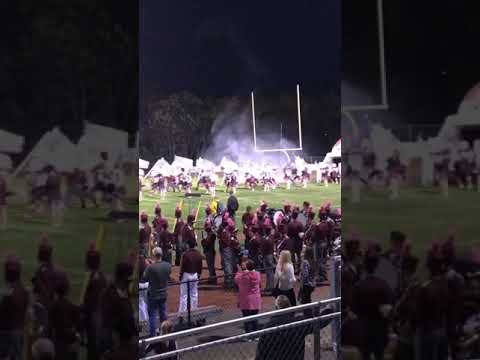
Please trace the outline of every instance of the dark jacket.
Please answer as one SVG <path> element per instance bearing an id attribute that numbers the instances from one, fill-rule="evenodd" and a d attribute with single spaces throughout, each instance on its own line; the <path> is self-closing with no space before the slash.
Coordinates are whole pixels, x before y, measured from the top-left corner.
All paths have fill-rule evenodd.
<path id="1" fill-rule="evenodd" d="M 312 332 L 312 325 L 305 325 L 303 326 L 295 326 L 282 330 L 269 333 L 261 336 L 257 348 L 255 360 L 268 360 L 272 359 L 279 360 L 303 360 L 305 356 L 305 337 Z M 292 313 L 287 315 L 281 315 L 273 317 L 265 327 L 265 329 L 287 324 L 297 320 Z"/>

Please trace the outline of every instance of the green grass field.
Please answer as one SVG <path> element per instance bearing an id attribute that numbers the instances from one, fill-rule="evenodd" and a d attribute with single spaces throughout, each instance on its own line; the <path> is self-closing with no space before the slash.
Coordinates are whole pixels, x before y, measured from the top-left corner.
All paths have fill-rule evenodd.
<path id="1" fill-rule="evenodd" d="M 239 210 L 236 215 L 237 227 L 240 223 L 242 214 L 245 210 L 246 206 L 250 205 L 253 209 L 257 208 L 263 199 L 268 203 L 269 207 L 282 208 L 285 200 L 292 204 L 302 207 L 303 201 L 308 200 L 316 211 L 325 201 L 330 201 L 335 208 L 340 206 L 340 185 L 333 185 L 326 187 L 311 183 L 307 189 L 296 187 L 289 190 L 282 188 L 278 188 L 271 192 L 266 192 L 257 190 L 253 192 L 242 187 L 238 189 L 236 196 L 239 202 L 240 206 Z M 149 191 L 144 191 L 143 196 L 143 200 L 140 204 L 140 210 L 146 211 L 152 217 L 156 203 L 159 203 L 162 209 L 162 213 L 169 221 L 170 227 L 173 227 L 174 219 L 174 211 L 176 206 L 184 197 L 183 193 L 178 193 L 169 192 L 165 200 L 161 201 L 159 195 L 153 193 Z M 192 209 L 197 209 L 200 201 L 200 209 L 198 219 L 198 226 L 203 226 L 206 205 L 212 201 L 211 196 L 206 194 L 204 190 L 199 190 L 202 196 L 189 200 L 185 199 L 183 205 L 183 218 L 185 218 Z M 217 197 L 224 205 L 229 195 L 225 191 L 223 187 L 217 189 Z"/>
<path id="2" fill-rule="evenodd" d="M 54 248 L 54 262 L 68 272 L 71 283 L 71 297 L 74 302 L 78 302 L 85 277 L 85 253 L 91 241 L 95 241 L 99 226 L 103 223 L 106 235 L 101 249 L 103 269 L 107 274 L 111 274 L 116 263 L 127 258 L 128 250 L 137 247 L 138 223 L 136 219 L 121 223 L 114 223 L 106 217 L 110 209 L 105 207 L 81 209 L 79 204 L 75 203 L 73 208 L 66 210 L 63 226 L 57 227 L 52 227 L 49 218 L 46 214 L 34 215 L 30 218 L 25 218 L 26 206 L 20 201 L 14 198 L 8 209 L 8 227 L 6 231 L 0 231 L 0 254 L 2 258 L 9 253 L 14 253 L 21 259 L 23 267 L 23 277 L 26 285 L 30 286 L 30 280 L 37 267 L 36 256 L 39 239 L 43 233 L 47 234 Z M 136 212 L 138 205 L 135 199 L 129 199 L 126 205 L 128 210 Z"/>
<path id="3" fill-rule="evenodd" d="M 343 193 L 342 209 L 343 213 L 342 224 L 344 233 L 357 232 L 367 238 L 380 242 L 383 246 L 387 246 L 390 232 L 394 230 L 404 231 L 412 243 L 414 253 L 422 257 L 434 239 L 444 240 L 452 226 L 456 229 L 459 253 L 464 253 L 470 249 L 472 245 L 480 240 L 480 192 L 461 190 L 451 188 L 448 198 L 443 197 L 434 189 L 402 189 L 400 199 L 392 201 L 388 199 L 386 194 L 369 192 L 364 194 L 360 204 L 352 204 L 348 199 L 348 193 Z"/>

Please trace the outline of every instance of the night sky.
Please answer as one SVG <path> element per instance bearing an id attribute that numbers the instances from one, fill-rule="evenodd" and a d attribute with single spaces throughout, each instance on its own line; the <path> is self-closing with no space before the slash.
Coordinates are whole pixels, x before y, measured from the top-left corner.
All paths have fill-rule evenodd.
<path id="1" fill-rule="evenodd" d="M 466 92 L 475 84 L 480 81 L 480 52 L 477 45 L 480 37 L 479 6 L 478 2 L 462 0 L 433 2 L 394 0 L 388 0 L 384 2 L 385 18 L 385 36 L 387 71 L 390 112 L 403 122 L 414 123 L 442 123 L 445 117 L 456 112 L 459 104 Z M 376 44 L 368 40 L 368 34 L 372 34 L 373 15 L 374 1 L 343 0 L 342 5 L 343 34 L 342 65 L 345 79 L 352 81 L 356 80 L 367 92 L 375 93 L 378 83 L 375 69 L 378 64 L 376 54 L 370 47 Z M 379 113 L 378 117 L 385 116 Z"/>
<path id="2" fill-rule="evenodd" d="M 142 4 L 140 48 L 141 74 L 141 86 L 146 96 L 159 93 L 164 94 L 187 89 L 201 95 L 238 95 L 247 94 L 254 88 L 282 89 L 300 82 L 313 93 L 322 91 L 338 81 L 339 61 L 339 23 L 340 9 L 338 0 L 313 1 L 305 0 L 292 2 L 248 1 L 236 2 L 214 1 L 167 1 L 143 0 Z"/>
<path id="3" fill-rule="evenodd" d="M 326 0 L 322 1 L 306 0 L 292 2 L 254 1 L 231 2 L 219 1 L 166 1 L 142 0 L 140 38 L 140 82 L 141 100 L 187 90 L 201 97 L 248 96 L 252 90 L 273 95 L 289 92 L 294 99 L 296 95 L 295 85 L 300 83 L 302 95 L 314 97 L 330 95 L 333 100 L 327 105 L 329 110 L 318 105 L 313 116 L 303 116 L 304 138 L 305 146 L 310 155 L 319 155 L 329 150 L 340 136 L 340 124 L 328 125 L 322 123 L 322 113 L 336 113 L 339 105 L 340 51 L 340 5 L 338 0 Z M 296 112 L 293 111 L 291 128 L 296 135 Z M 327 132 L 332 136 L 326 142 L 317 140 Z M 277 132 L 279 125 L 272 124 Z"/>

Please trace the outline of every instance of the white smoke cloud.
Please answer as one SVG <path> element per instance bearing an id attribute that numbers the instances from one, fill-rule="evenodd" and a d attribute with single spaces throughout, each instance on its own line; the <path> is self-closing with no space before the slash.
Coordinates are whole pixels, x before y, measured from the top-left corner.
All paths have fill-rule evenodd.
<path id="1" fill-rule="evenodd" d="M 282 152 L 267 153 L 255 152 L 254 148 L 253 127 L 250 108 L 246 106 L 239 109 L 239 106 L 234 103 L 228 103 L 216 118 L 212 127 L 211 134 L 212 139 L 211 144 L 201 156 L 217 163 L 225 156 L 229 159 L 238 163 L 260 163 L 264 162 L 281 166 L 287 162 L 287 158 Z M 298 146 L 284 139 L 282 140 L 282 148 L 294 148 Z M 259 139 L 257 133 L 257 146 L 263 139 Z M 271 148 L 280 146 L 277 144 L 271 144 Z"/>

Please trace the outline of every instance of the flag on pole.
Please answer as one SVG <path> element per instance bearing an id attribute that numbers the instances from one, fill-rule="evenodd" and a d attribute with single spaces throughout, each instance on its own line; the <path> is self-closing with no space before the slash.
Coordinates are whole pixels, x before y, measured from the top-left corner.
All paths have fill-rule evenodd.
<path id="1" fill-rule="evenodd" d="M 201 201 L 199 201 L 195 216 L 195 221 L 197 221 L 198 216 L 201 204 Z"/>
<path id="2" fill-rule="evenodd" d="M 96 244 L 96 249 L 99 251 L 101 251 L 103 247 L 104 239 L 105 241 L 106 233 L 105 228 L 103 224 L 100 224 L 97 231 Z"/>

